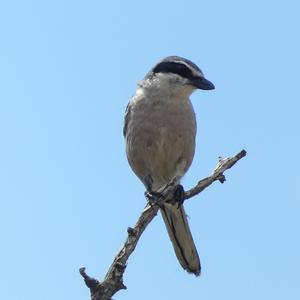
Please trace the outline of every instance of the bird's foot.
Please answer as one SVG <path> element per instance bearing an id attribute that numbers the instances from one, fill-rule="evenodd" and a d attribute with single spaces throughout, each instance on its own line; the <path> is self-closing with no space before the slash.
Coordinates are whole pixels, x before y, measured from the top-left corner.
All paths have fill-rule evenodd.
<path id="1" fill-rule="evenodd" d="M 164 197 L 162 193 L 153 191 L 149 192 L 151 191 L 146 191 L 145 194 L 145 196 L 148 201 L 150 205 L 150 206 L 157 205 L 160 207 L 159 200 L 162 197 Z"/>
<path id="2" fill-rule="evenodd" d="M 173 204 L 177 204 L 177 208 L 178 208 L 184 203 L 185 197 L 185 193 L 184 189 L 182 185 L 178 184 L 175 189 L 174 193 L 174 197 L 172 198 L 173 199 L 166 202 Z"/>

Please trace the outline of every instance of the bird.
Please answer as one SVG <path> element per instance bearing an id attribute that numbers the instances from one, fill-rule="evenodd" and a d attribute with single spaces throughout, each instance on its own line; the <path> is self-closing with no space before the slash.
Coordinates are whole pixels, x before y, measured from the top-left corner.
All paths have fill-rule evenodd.
<path id="1" fill-rule="evenodd" d="M 182 267 L 189 273 L 199 276 L 201 272 L 201 266 L 199 256 L 191 232 L 183 204 L 184 196 L 184 191 L 180 181 L 191 165 L 195 151 L 195 143 L 197 126 L 195 113 L 189 97 L 196 89 L 207 90 L 214 90 L 214 84 L 205 78 L 203 73 L 197 65 L 188 59 L 178 56 L 168 56 L 157 63 L 137 85 L 135 93 L 131 98 L 126 108 L 123 132 L 125 139 L 127 159 L 131 168 L 144 185 L 149 195 L 153 195 L 173 180 L 176 184 L 179 197 L 176 201 L 164 202 L 160 207 L 160 211 L 178 260 Z"/>

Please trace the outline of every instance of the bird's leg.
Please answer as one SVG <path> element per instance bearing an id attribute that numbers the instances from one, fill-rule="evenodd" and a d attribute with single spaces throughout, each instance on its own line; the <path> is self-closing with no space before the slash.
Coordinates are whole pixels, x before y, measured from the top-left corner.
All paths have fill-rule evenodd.
<path id="1" fill-rule="evenodd" d="M 145 192 L 145 196 L 151 206 L 154 205 L 159 205 L 158 202 L 159 198 L 163 197 L 163 195 L 161 192 L 153 191 L 152 189 L 153 179 L 151 175 L 147 175 L 144 179 L 144 182 L 147 189 Z"/>
<path id="2" fill-rule="evenodd" d="M 161 198 L 165 199 L 164 195 L 160 192 L 152 191 L 145 191 L 145 196 L 150 206 L 152 207 L 156 205 L 160 208 L 162 207 L 161 201 Z"/>
<path id="3" fill-rule="evenodd" d="M 164 196 L 159 192 L 151 191 L 146 190 L 148 191 L 145 191 L 145 196 L 149 203 L 152 204 L 157 204 L 159 198 Z"/>

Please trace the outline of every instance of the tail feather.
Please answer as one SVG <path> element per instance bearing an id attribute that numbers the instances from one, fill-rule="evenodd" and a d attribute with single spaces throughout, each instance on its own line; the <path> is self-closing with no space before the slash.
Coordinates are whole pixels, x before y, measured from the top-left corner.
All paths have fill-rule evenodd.
<path id="1" fill-rule="evenodd" d="M 175 251 L 177 258 L 181 265 L 187 272 L 195 274 L 197 276 L 199 276 L 201 271 L 200 259 L 199 258 L 196 247 L 193 240 L 184 209 L 182 204 L 178 209 L 176 205 L 165 203 L 161 208 L 162 216 L 166 226 L 167 230 Z"/>

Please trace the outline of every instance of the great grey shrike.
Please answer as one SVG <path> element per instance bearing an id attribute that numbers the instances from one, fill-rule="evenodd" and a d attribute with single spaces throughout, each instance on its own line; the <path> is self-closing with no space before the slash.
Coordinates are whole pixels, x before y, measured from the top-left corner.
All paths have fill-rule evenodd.
<path id="1" fill-rule="evenodd" d="M 190 60 L 176 56 L 170 56 L 158 62 L 138 84 L 135 94 L 131 99 L 126 110 L 124 129 L 124 134 L 126 142 L 126 152 L 129 164 L 134 172 L 143 183 L 150 195 L 156 192 L 175 178 L 178 188 L 179 194 L 183 195 L 183 189 L 179 184 L 182 177 L 188 170 L 192 162 L 195 150 L 196 120 L 192 104 L 189 97 L 196 89 L 209 90 L 214 89 L 214 85 L 204 77 L 203 72 Z M 165 224 L 179 262 L 185 270 L 198 276 L 201 270 L 200 261 L 191 233 L 183 205 L 179 205 L 173 202 L 164 202 L 160 209 Z"/>

